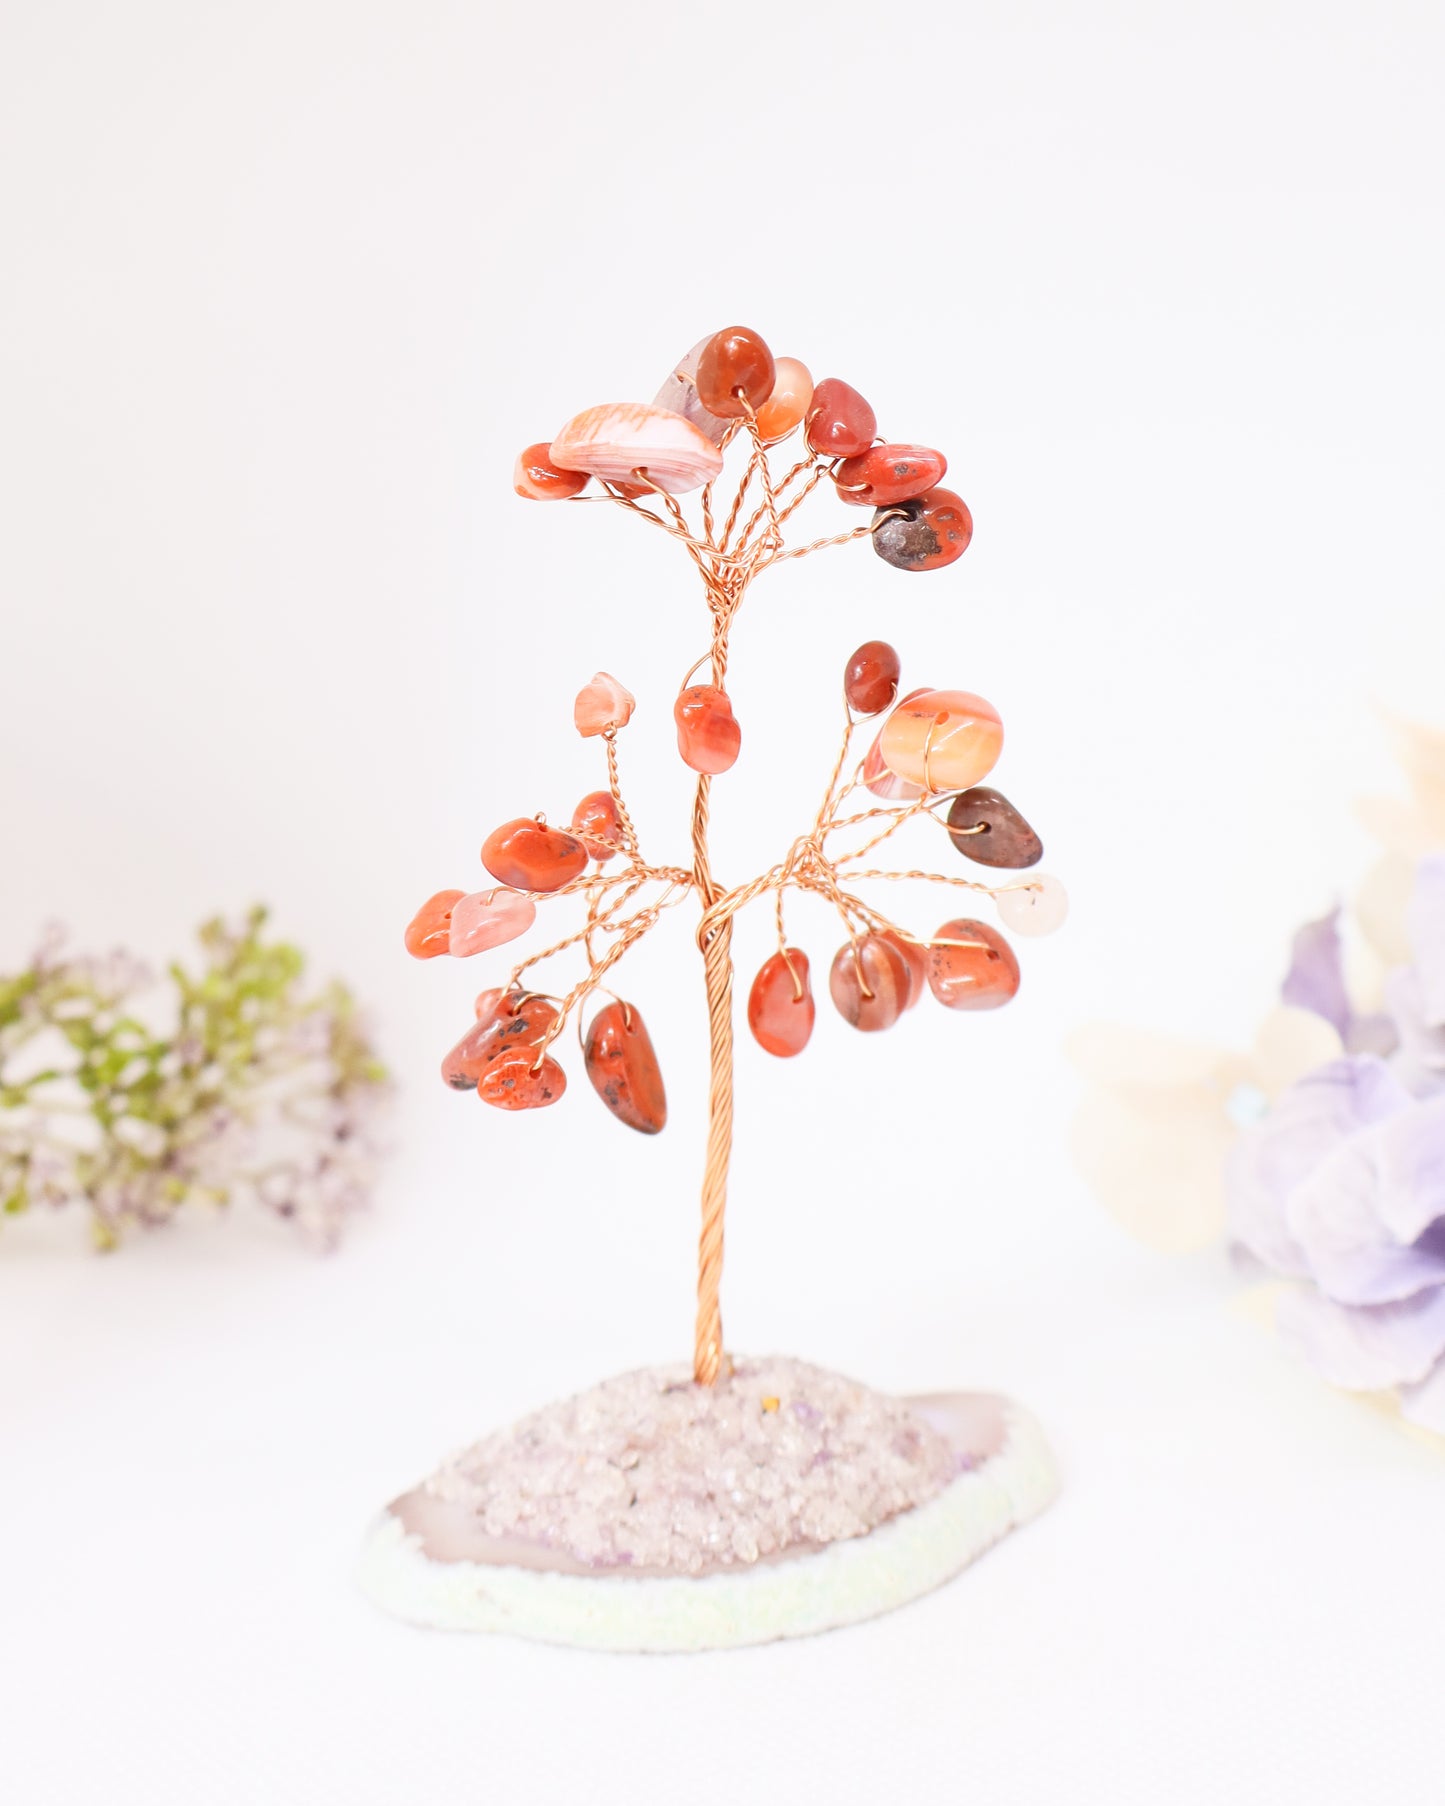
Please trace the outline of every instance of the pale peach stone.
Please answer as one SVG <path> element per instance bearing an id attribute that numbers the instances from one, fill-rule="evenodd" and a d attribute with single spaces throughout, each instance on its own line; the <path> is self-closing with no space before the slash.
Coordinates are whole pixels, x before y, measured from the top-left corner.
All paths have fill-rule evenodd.
<path id="1" fill-rule="evenodd" d="M 766 444 L 771 445 L 786 437 L 801 423 L 809 408 L 813 395 L 813 382 L 807 367 L 799 360 L 789 357 L 780 357 L 775 360 L 775 379 L 771 396 L 757 409 L 756 422 L 759 433 Z"/>
<path id="2" fill-rule="evenodd" d="M 584 737 L 598 736 L 609 729 L 625 726 L 632 716 L 635 706 L 635 699 L 620 682 L 606 672 L 598 672 L 577 694 L 574 705 L 574 721 L 578 732 Z"/>
<path id="3" fill-rule="evenodd" d="M 1049 874 L 1038 873 L 1021 885 L 1000 890 L 994 899 L 1000 920 L 1015 933 L 1025 936 L 1043 936 L 1055 932 L 1065 921 L 1069 908 L 1068 896 L 1061 882 Z"/>
<path id="4" fill-rule="evenodd" d="M 861 773 L 861 781 L 872 794 L 886 801 L 911 801 L 923 795 L 921 786 L 898 777 L 885 764 L 882 751 L 882 729 L 880 729 L 864 758 Z M 925 687 L 913 691 L 903 698 L 904 704 L 928 693 Z"/>
<path id="5" fill-rule="evenodd" d="M 531 899 L 505 887 L 465 895 L 453 906 L 449 932 L 449 951 L 455 957 L 468 957 L 506 943 L 526 932 L 535 921 L 536 909 Z"/>
<path id="6" fill-rule="evenodd" d="M 638 403 L 618 403 L 589 408 L 569 421 L 550 447 L 550 460 L 562 469 L 580 471 L 613 482 L 629 482 L 640 469 L 662 491 L 676 495 L 696 489 L 721 473 L 723 456 L 700 429 L 679 414 Z"/>
<path id="7" fill-rule="evenodd" d="M 1003 724 L 990 703 L 972 693 L 960 691 L 926 691 L 899 704 L 882 729 L 878 744 L 882 761 L 895 776 L 934 794 L 966 789 L 979 783 L 995 766 L 1003 747 Z"/>
<path id="8" fill-rule="evenodd" d="M 714 444 L 720 446 L 733 422 L 708 412 L 697 397 L 695 376 L 699 359 L 714 335 L 709 334 L 696 343 L 676 365 L 654 398 L 653 407 L 680 414 L 695 426 Z"/>

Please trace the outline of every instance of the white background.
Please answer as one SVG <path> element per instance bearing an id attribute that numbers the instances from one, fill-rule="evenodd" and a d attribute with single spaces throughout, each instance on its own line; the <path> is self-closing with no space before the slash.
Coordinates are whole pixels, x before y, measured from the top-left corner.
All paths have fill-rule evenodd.
<path id="1" fill-rule="evenodd" d="M 266 1224 L 197 1224 L 93 1260 L 77 1220 L 6 1227 L 0 1251 L 0 1791 L 20 1803 L 663 1802 L 1330 1802 L 1437 1797 L 1445 1752 L 1445 1463 L 1296 1369 L 1230 1308 L 1222 1256 L 1170 1263 L 1128 1245 L 1068 1172 L 1066 1031 L 1098 1016 L 1246 1041 L 1271 998 L 1288 932 L 1364 869 L 1349 797 L 1391 781 L 1376 705 L 1445 715 L 1440 541 L 1445 27 L 1434 4 L 514 6 L 387 0 L 172 4 L 0 4 L 0 959 L 21 959 L 45 918 L 164 959 L 206 912 L 271 899 L 280 925 L 365 995 L 400 1085 L 395 1154 L 373 1216 L 322 1263 Z M 685 856 L 686 778 L 671 751 L 670 694 L 706 640 L 699 590 L 677 547 L 607 509 L 529 507 L 509 489 L 513 454 L 596 400 L 645 398 L 696 337 L 732 319 L 873 398 L 885 433 L 942 445 L 978 525 L 965 561 L 918 583 L 854 546 L 770 575 L 738 624 L 733 685 L 746 753 L 717 791 L 721 873 L 762 868 L 810 816 L 830 758 L 841 660 L 875 633 L 900 646 L 907 682 L 975 687 L 999 705 L 1011 737 L 996 779 L 1039 825 L 1076 905 L 1066 934 L 1024 949 L 1024 991 L 1000 1016 L 954 1019 L 926 1004 L 891 1036 L 854 1036 L 824 1006 L 808 1056 L 785 1067 L 744 1046 L 725 1307 L 733 1347 L 790 1350 L 899 1389 L 997 1385 L 1039 1411 L 1067 1471 L 1061 1504 L 947 1590 L 885 1621 L 812 1642 L 692 1660 L 608 1658 L 400 1629 L 355 1596 L 349 1568 L 368 1515 L 455 1445 L 551 1397 L 689 1347 L 705 1030 L 685 910 L 635 956 L 625 980 L 665 1058 L 673 1122 L 655 1142 L 625 1135 L 578 1085 L 559 1111 L 505 1120 L 442 1090 L 433 1071 L 487 973 L 407 960 L 399 930 L 430 890 L 481 883 L 476 847 L 507 816 L 569 810 L 601 765 L 569 727 L 574 689 L 603 665 L 642 699 L 625 747 L 634 806 L 657 856 Z M 792 933 L 826 967 L 837 927 L 800 907 Z M 920 929 L 949 911 L 928 894 L 891 901 Z M 739 929 L 743 980 L 767 947 L 763 921 Z M 820 497 L 818 532 L 856 523 Z"/>

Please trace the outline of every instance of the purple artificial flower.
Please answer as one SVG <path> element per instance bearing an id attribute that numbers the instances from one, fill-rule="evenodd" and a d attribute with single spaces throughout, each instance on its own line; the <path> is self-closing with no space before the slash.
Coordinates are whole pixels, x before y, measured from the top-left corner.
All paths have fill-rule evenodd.
<path id="1" fill-rule="evenodd" d="M 1325 916 L 1302 926 L 1295 934 L 1292 945 L 1291 964 L 1280 989 L 1282 1003 L 1314 1012 L 1337 1029 L 1342 1044 L 1348 1047 L 1354 1016 L 1343 975 L 1343 951 L 1339 926 L 1341 911 L 1338 905 Z"/>
<path id="2" fill-rule="evenodd" d="M 1325 1378 L 1349 1390 L 1395 1390 L 1407 1416 L 1445 1434 L 1445 854 L 1421 861 L 1408 921 L 1414 963 L 1389 977 L 1386 1019 L 1355 1016 L 1344 987 L 1336 916 L 1309 925 L 1297 935 L 1284 1000 L 1321 1015 L 1338 1029 L 1349 1053 L 1314 1070 L 1283 1092 L 1266 1118 L 1243 1135 L 1230 1157 L 1226 1174 L 1231 1239 L 1268 1269 L 1296 1283 L 1279 1309 L 1280 1331 Z"/>
<path id="3" fill-rule="evenodd" d="M 1290 966 L 1281 987 L 1281 1002 L 1313 1012 L 1334 1027 L 1348 1052 L 1390 1054 L 1397 1044 L 1398 1031 L 1389 1014 L 1357 1014 L 1349 998 L 1343 970 L 1343 945 L 1339 928 L 1341 911 L 1338 905 L 1325 916 L 1302 926 L 1294 935 Z"/>

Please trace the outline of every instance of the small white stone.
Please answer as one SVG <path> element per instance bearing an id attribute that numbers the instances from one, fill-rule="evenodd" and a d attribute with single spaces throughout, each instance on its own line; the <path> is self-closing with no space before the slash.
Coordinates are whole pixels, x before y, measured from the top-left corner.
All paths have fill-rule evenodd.
<path id="1" fill-rule="evenodd" d="M 1069 910 L 1068 896 L 1061 882 L 1050 875 L 1039 873 L 1013 887 L 1001 890 L 995 898 L 998 915 L 1003 924 L 1016 934 L 1028 937 L 1044 936 L 1055 932 L 1066 920 Z"/>

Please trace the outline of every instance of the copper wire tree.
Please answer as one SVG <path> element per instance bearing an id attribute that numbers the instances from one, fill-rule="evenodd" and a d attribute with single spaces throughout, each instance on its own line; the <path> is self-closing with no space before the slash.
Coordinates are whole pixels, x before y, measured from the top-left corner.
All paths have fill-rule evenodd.
<path id="1" fill-rule="evenodd" d="M 816 385 L 796 359 L 775 359 L 756 332 L 734 326 L 699 342 L 668 379 L 653 405 L 609 404 L 578 414 L 552 442 L 530 446 L 517 462 L 516 491 L 534 500 L 603 499 L 678 540 L 700 575 L 712 624 L 706 684 L 685 678 L 674 705 L 680 755 L 697 774 L 689 866 L 646 861 L 619 779 L 618 739 L 635 705 L 618 681 L 601 672 L 576 697 L 578 731 L 602 739 L 608 784 L 579 803 L 568 832 L 522 817 L 489 835 L 481 856 L 498 887 L 472 893 L 448 889 L 430 898 L 407 928 L 406 945 L 416 956 L 469 956 L 513 940 L 533 925 L 537 902 L 573 895 L 586 902 L 582 926 L 514 965 L 502 984 L 476 998 L 476 1021 L 442 1063 L 446 1082 L 505 1110 L 550 1106 L 564 1094 L 567 1078 L 551 1049 L 572 1016 L 667 909 L 695 895 L 710 1028 L 709 1129 L 702 1187 L 693 1375 L 712 1385 L 725 1362 L 720 1302 L 728 1171 L 733 1129 L 733 918 L 745 905 L 771 897 L 779 946 L 752 984 L 747 1015 L 758 1044 L 780 1058 L 802 1051 L 815 1017 L 806 955 L 786 943 L 783 902 L 789 890 L 818 894 L 835 908 L 847 936 L 831 967 L 829 993 L 844 1019 L 866 1033 L 887 1028 L 928 989 L 951 1009 L 996 1008 L 1016 993 L 1020 970 L 1009 943 L 989 924 L 957 917 L 924 938 L 897 924 L 854 888 L 879 881 L 920 880 L 989 895 L 1015 932 L 1049 932 L 1067 908 L 1058 882 L 1043 875 L 991 885 L 966 876 L 868 865 L 868 856 L 915 816 L 939 820 L 956 850 L 978 864 L 1017 870 L 1037 864 L 1043 848 L 1027 822 L 998 792 L 981 786 L 1002 750 L 1002 726 L 992 706 L 970 692 L 922 690 L 897 701 L 898 657 L 882 640 L 860 646 L 845 667 L 843 736 L 814 821 L 764 873 L 731 887 L 714 875 L 708 842 L 713 779 L 733 765 L 742 739 L 726 689 L 731 626 L 752 583 L 785 562 L 866 538 L 889 565 L 914 573 L 948 566 L 967 549 L 973 525 L 962 499 L 939 485 L 947 463 L 928 448 L 877 442 L 874 412 L 856 391 L 834 378 Z M 615 997 L 594 1015 L 584 1043 L 587 1075 L 612 1114 L 643 1133 L 661 1129 L 667 1112 L 661 1074 L 639 1011 Z M 822 485 L 870 513 L 858 526 L 793 544 L 792 521 Z M 564 994 L 539 990 L 524 981 L 533 968 L 576 951 L 586 970 Z M 731 449 L 746 455 L 725 513 L 719 509 L 718 484 Z M 858 726 L 889 711 L 862 761 L 853 756 Z M 799 455 L 777 476 L 785 444 L 801 432 Z M 700 491 L 697 520 L 689 520 L 677 496 Z M 835 851 L 832 838 L 850 830 L 852 844 Z"/>

